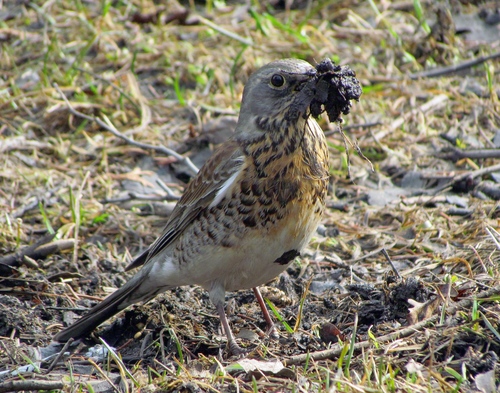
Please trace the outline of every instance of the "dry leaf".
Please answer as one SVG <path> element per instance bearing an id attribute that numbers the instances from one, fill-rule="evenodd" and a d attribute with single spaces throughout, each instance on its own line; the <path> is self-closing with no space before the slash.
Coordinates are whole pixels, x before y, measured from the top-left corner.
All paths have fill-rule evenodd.
<path id="1" fill-rule="evenodd" d="M 408 303 L 409 303 L 414 307 L 411 307 L 407 318 L 409 324 L 412 325 L 416 323 L 426 319 L 434 315 L 435 311 L 442 301 L 442 297 L 437 297 L 424 303 L 418 302 L 412 299 L 408 299 Z"/>

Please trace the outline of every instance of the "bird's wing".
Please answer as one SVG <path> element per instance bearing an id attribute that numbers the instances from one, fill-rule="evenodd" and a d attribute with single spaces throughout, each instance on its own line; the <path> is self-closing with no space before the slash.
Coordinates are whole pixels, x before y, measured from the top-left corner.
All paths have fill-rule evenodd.
<path id="1" fill-rule="evenodd" d="M 244 162 L 244 157 L 237 142 L 230 140 L 218 148 L 201 169 L 199 173 L 192 179 L 180 200 L 175 207 L 162 233 L 151 246 L 135 259 L 126 269 L 127 270 L 143 265 L 160 253 L 182 234 L 185 230 L 201 212 L 215 205 L 223 199 L 226 192 L 230 189 L 242 167 Z"/>

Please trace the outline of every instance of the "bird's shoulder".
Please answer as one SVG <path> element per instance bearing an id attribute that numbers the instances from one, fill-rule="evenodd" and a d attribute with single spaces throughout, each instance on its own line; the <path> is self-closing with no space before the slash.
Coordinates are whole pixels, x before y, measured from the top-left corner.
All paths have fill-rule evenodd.
<path id="1" fill-rule="evenodd" d="M 244 155 L 237 141 L 231 139 L 220 146 L 201 168 L 199 172 L 190 182 L 183 195 L 176 206 L 173 213 L 172 218 L 175 218 L 174 213 L 180 213 L 190 206 L 210 206 L 218 191 L 231 176 L 239 171 L 244 162 Z"/>

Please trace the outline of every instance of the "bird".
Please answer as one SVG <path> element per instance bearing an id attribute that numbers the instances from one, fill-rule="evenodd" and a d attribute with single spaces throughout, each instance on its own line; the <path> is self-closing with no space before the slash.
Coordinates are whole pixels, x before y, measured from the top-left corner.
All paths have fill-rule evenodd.
<path id="1" fill-rule="evenodd" d="M 103 322 L 132 304 L 149 301 L 166 290 L 185 285 L 198 285 L 206 290 L 217 311 L 226 336 L 229 353 L 235 355 L 246 352 L 237 343 L 226 316 L 224 304 L 226 291 L 253 289 L 270 329 L 274 326 L 258 287 L 272 280 L 285 270 L 304 249 L 316 230 L 325 208 L 329 175 L 329 153 L 324 133 L 314 117 L 310 116 L 310 104 L 314 98 L 316 69 L 306 61 L 297 59 L 280 59 L 263 66 L 251 75 L 244 87 L 238 120 L 234 133 L 220 145 L 189 183 L 168 219 L 160 236 L 128 266 L 127 270 L 141 267 L 129 281 L 92 308 L 73 324 L 56 334 L 52 340 L 59 342 L 82 338 L 88 335 Z"/>

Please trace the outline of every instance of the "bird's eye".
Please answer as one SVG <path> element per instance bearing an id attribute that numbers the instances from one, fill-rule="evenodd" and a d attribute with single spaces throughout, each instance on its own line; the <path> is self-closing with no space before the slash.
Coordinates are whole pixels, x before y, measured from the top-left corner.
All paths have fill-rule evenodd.
<path id="1" fill-rule="evenodd" d="M 285 80 L 283 76 L 279 74 L 274 74 L 271 78 L 271 84 L 275 87 L 281 87 L 285 84 Z"/>

